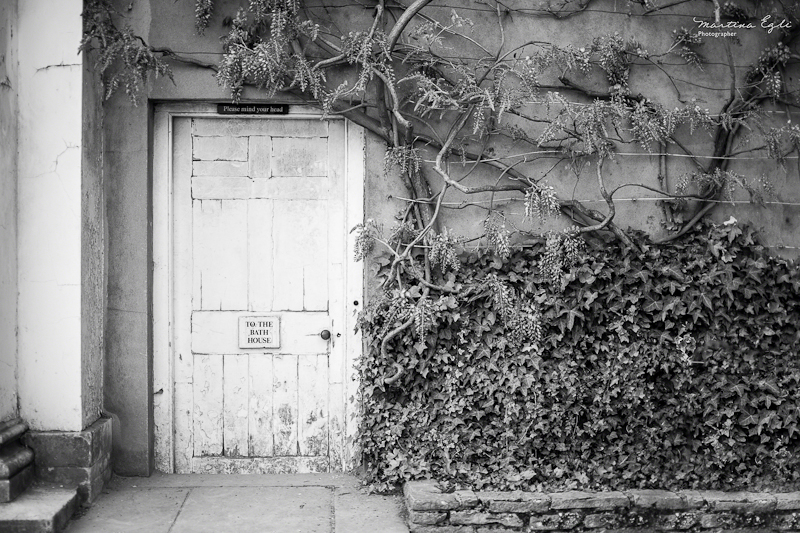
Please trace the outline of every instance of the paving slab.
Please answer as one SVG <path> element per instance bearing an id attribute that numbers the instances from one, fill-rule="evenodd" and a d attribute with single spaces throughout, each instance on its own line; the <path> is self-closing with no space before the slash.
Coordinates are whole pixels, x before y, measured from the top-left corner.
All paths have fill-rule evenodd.
<path id="1" fill-rule="evenodd" d="M 137 490 L 107 490 L 98 498 L 89 511 L 79 518 L 73 520 L 67 530 L 70 533 L 87 533 L 105 531 L 109 532 L 144 533 L 168 533 L 175 521 L 191 489 L 183 488 L 148 488 Z"/>
<path id="2" fill-rule="evenodd" d="M 401 516 L 402 502 L 400 496 L 367 495 L 359 490 L 359 481 L 352 476 L 340 474 L 254 475 L 175 475 L 157 474 L 149 478 L 114 478 L 93 506 L 71 522 L 65 533 L 193 533 L 233 531 L 240 533 L 376 533 L 409 533 Z"/>
<path id="3" fill-rule="evenodd" d="M 225 531 L 234 531 L 238 533 L 333 533 L 333 496 L 330 489 L 322 487 L 215 487 L 192 489 L 170 533 L 215 533 Z"/>
<path id="4" fill-rule="evenodd" d="M 379 531 L 383 533 L 407 533 L 408 529 L 402 517 L 404 510 L 403 500 L 398 496 L 366 495 L 355 489 L 339 488 L 334 491 L 335 498 L 334 503 L 335 514 L 334 529 L 335 533 L 374 533 Z"/>

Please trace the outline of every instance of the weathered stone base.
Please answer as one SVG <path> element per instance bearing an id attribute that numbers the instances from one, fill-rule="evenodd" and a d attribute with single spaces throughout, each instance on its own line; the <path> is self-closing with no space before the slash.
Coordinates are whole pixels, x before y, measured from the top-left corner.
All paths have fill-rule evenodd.
<path id="1" fill-rule="evenodd" d="M 410 533 L 497 533 L 550 531 L 555 532 L 609 532 L 628 533 L 667 531 L 762 533 L 771 532 L 800 532 L 800 492 L 774 494 L 746 492 L 634 490 L 630 491 L 593 493 L 576 491 L 557 493 L 537 493 L 518 491 L 501 492 L 465 490 L 443 493 L 434 481 L 406 482 L 404 490 Z"/>
<path id="2" fill-rule="evenodd" d="M 112 423 L 110 418 L 100 418 L 85 430 L 79 432 L 29 431 L 25 437 L 25 443 L 35 451 L 36 476 L 41 481 L 66 485 L 76 486 L 81 503 L 86 506 L 96 499 L 111 476 Z"/>

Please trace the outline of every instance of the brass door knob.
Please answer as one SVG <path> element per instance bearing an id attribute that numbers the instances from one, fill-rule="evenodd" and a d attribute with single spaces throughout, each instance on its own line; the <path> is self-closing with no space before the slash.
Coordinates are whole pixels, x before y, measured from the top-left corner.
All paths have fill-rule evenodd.
<path id="1" fill-rule="evenodd" d="M 323 340 L 327 340 L 330 339 L 331 335 L 330 331 L 326 329 L 325 329 L 321 331 L 319 335 Z"/>

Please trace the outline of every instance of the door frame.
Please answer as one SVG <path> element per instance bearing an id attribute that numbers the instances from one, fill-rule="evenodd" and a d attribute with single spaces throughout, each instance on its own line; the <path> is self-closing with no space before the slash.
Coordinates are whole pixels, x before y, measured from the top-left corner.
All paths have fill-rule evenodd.
<path id="1" fill-rule="evenodd" d="M 219 115 L 216 110 L 216 103 L 165 103 L 155 105 L 153 116 L 152 172 L 153 268 L 152 320 L 153 334 L 153 428 L 155 469 L 167 473 L 175 472 L 175 442 L 174 337 L 172 329 L 174 306 L 173 274 L 174 242 L 173 147 L 175 118 L 190 118 L 277 120 L 322 119 L 321 110 L 292 103 L 287 115 Z M 353 467 L 354 451 L 352 444 L 357 427 L 355 398 L 357 391 L 355 360 L 361 355 L 362 345 L 360 334 L 355 333 L 357 302 L 363 305 L 364 294 L 363 263 L 351 260 L 355 255 L 354 236 L 348 233 L 343 268 L 344 288 L 343 315 L 345 321 L 340 331 L 345 363 L 340 377 L 343 411 L 342 464 L 334 465 L 343 471 Z M 345 223 L 348 230 L 363 221 L 366 156 L 365 129 L 341 117 L 333 116 L 325 120 L 344 120 L 346 149 L 343 181 L 345 204 Z M 281 103 L 268 101 L 259 104 Z M 329 382 L 338 382 L 331 376 Z"/>

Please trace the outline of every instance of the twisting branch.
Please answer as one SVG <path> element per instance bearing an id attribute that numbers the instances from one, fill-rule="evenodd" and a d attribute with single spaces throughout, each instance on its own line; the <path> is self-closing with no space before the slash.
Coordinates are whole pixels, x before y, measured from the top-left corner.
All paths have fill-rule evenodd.
<path id="1" fill-rule="evenodd" d="M 425 6 L 429 4 L 433 0 L 417 0 L 407 8 L 398 19 L 388 36 L 387 36 L 388 48 L 391 52 L 395 47 L 402 33 L 411 21 Z"/>
<path id="2" fill-rule="evenodd" d="M 608 212 L 605 217 L 597 224 L 580 228 L 574 232 L 578 234 L 594 232 L 608 228 L 615 216 L 616 210 L 612 195 L 608 193 L 606 189 L 602 171 L 605 158 L 599 157 L 596 172 L 599 191 L 606 202 L 608 207 Z M 628 236 L 616 229 L 614 232 L 628 248 L 636 248 Z"/>
<path id="3" fill-rule="evenodd" d="M 388 360 L 388 345 L 391 340 L 396 337 L 405 330 L 409 328 L 414 321 L 413 316 L 388 333 L 381 342 L 381 350 L 382 360 Z M 398 381 L 405 371 L 404 367 L 395 361 L 393 364 L 395 372 L 392 376 L 383 378 L 383 385 L 390 385 Z"/>

